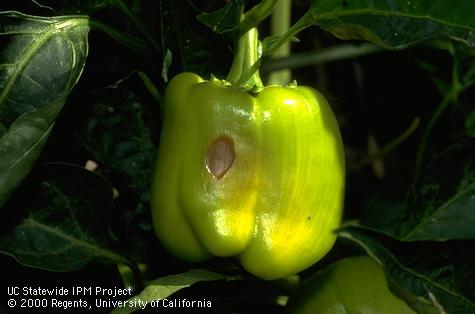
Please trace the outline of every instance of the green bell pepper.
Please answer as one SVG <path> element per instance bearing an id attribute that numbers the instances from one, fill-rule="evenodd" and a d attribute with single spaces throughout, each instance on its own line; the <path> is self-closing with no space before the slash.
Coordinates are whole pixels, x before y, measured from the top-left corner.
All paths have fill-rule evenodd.
<path id="1" fill-rule="evenodd" d="M 416 313 L 402 300 L 393 295 L 389 289 L 385 274 L 378 264 L 368 256 L 359 256 L 342 259 L 336 262 L 307 280 L 301 285 L 290 299 L 288 306 L 291 313 L 302 314 L 312 314 L 316 313 L 329 314 L 343 313 L 348 314 L 357 314 L 361 313 L 370 314 L 412 314 Z"/>
<path id="2" fill-rule="evenodd" d="M 182 259 L 194 262 L 204 261 L 211 256 L 236 256 L 247 271 L 264 279 L 277 279 L 303 270 L 323 257 L 331 249 L 336 237 L 332 232 L 339 226 L 342 212 L 345 173 L 343 147 L 337 123 L 327 102 L 321 94 L 309 87 L 292 87 L 268 86 L 256 93 L 233 87 L 227 82 L 214 79 L 207 81 L 192 73 L 182 73 L 173 78 L 166 89 L 165 98 L 164 118 L 152 190 L 152 212 L 154 228 L 159 239 L 169 252 Z"/>

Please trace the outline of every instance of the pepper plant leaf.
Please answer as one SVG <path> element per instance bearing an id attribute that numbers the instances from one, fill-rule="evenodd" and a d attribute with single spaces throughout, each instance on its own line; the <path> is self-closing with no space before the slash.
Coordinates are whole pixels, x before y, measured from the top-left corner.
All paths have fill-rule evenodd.
<path id="1" fill-rule="evenodd" d="M 410 189 L 408 195 L 407 204 L 400 217 L 401 222 L 398 226 L 397 237 L 405 241 L 426 240 L 475 239 L 475 221 L 474 217 L 475 209 L 475 138 L 470 141 L 455 145 L 439 155 L 414 183 Z"/>
<path id="2" fill-rule="evenodd" d="M 450 38 L 464 43 L 471 47 L 475 47 L 475 2 L 470 0 L 382 0 L 378 1 L 370 0 L 316 0 L 301 20 L 294 25 L 292 32 L 279 38 L 271 37 L 264 41 L 264 51 L 266 55 L 270 54 L 284 42 L 290 40 L 298 32 L 311 25 L 315 25 L 331 33 L 338 38 L 345 40 L 361 40 L 368 41 L 388 49 L 402 49 L 427 40 L 437 38 Z"/>
<path id="3" fill-rule="evenodd" d="M 242 12 L 244 8 L 244 2 L 241 0 L 235 0 L 229 2 L 223 7 L 213 12 L 200 14 L 197 18 L 199 21 L 211 29 L 217 34 L 221 34 L 235 30 L 239 25 L 240 20 Z"/>
<path id="4" fill-rule="evenodd" d="M 88 51 L 87 37 L 89 30 L 88 17 L 78 16 L 69 16 L 45 18 L 26 15 L 16 12 L 0 12 L 0 43 L 2 47 L 0 58 L 0 155 L 2 160 L 0 164 L 0 206 L 2 206 L 28 173 L 39 155 L 53 127 L 55 120 L 65 103 L 68 95 L 81 75 Z"/>
<path id="5" fill-rule="evenodd" d="M 61 1 L 51 0 L 33 0 L 21 1 L 23 2 L 20 6 L 17 1 L 2 0 L 2 6 L 4 11 L 13 10 L 19 10 L 21 7 L 21 12 L 29 14 L 31 12 L 37 15 L 47 14 L 64 15 L 75 15 L 80 14 L 89 15 L 89 16 L 97 11 L 111 6 L 112 0 L 65 0 Z"/>
<path id="6" fill-rule="evenodd" d="M 210 32 L 207 26 L 212 27 L 213 23 L 211 20 L 206 26 L 199 22 L 196 17 L 196 9 L 191 5 L 184 5 L 183 3 L 174 1 L 162 1 L 160 5 L 160 31 L 162 58 L 162 63 L 165 67 L 162 70 L 162 77 L 170 78 L 177 74 L 177 69 L 188 72 L 213 74 L 219 77 L 223 77 L 227 71 L 222 65 L 231 55 L 228 45 L 223 41 L 221 37 Z M 211 47 L 219 47 L 221 48 L 209 49 Z M 217 62 L 217 60 L 223 60 L 223 62 Z"/>
<path id="7" fill-rule="evenodd" d="M 112 187 L 104 178 L 81 167 L 65 164 L 54 163 L 47 166 L 37 191 L 32 191 L 32 199 L 24 215 L 13 228 L 5 228 L 0 236 L 0 252 L 11 256 L 24 265 L 31 267 L 55 271 L 70 271 L 78 269 L 95 259 L 106 260 L 123 263 L 128 263 L 125 258 L 109 249 L 106 218 L 112 203 Z"/>
<path id="8" fill-rule="evenodd" d="M 397 208 L 384 219 L 361 220 L 363 224 L 404 241 L 429 240 L 442 241 L 460 239 L 475 239 L 475 221 L 473 217 L 475 210 L 475 159 L 475 138 L 453 145 L 442 153 L 422 172 L 409 189 L 405 205 Z M 367 217 L 379 217 L 376 213 L 379 209 L 374 208 Z"/>
<path id="9" fill-rule="evenodd" d="M 385 0 L 381 1 L 365 0 L 326 0 L 324 1 L 315 1 L 309 12 L 309 16 L 316 25 L 330 32 L 337 37 L 343 39 L 359 39 L 366 40 L 387 48 L 404 48 L 428 39 L 442 36 L 449 37 L 475 47 L 475 2 L 468 0 Z"/>
<path id="10" fill-rule="evenodd" d="M 237 278 L 230 277 L 217 273 L 201 269 L 193 269 L 185 273 L 165 276 L 157 279 L 148 284 L 142 292 L 126 301 L 126 306 L 118 307 L 111 312 L 113 314 L 125 314 L 132 313 L 138 310 L 143 309 L 152 301 L 156 301 L 163 302 L 163 300 L 179 290 L 189 287 L 195 283 L 205 281 L 228 280 L 236 279 Z"/>
<path id="11" fill-rule="evenodd" d="M 354 226 L 348 226 L 339 230 L 338 234 L 341 239 L 348 240 L 363 249 L 383 267 L 389 280 L 394 286 L 393 291 L 401 297 L 413 308 L 420 313 L 433 313 L 432 309 L 437 307 L 439 313 L 473 313 L 475 309 L 475 248 L 473 240 L 455 240 L 444 242 L 423 241 L 410 243 L 399 241 L 381 234 Z"/>

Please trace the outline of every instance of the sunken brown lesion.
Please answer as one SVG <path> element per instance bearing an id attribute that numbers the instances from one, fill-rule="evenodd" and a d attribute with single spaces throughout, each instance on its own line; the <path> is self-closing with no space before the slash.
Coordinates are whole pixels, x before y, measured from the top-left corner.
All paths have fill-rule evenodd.
<path id="1" fill-rule="evenodd" d="M 233 139 L 226 135 L 220 135 L 210 144 L 208 150 L 205 161 L 207 170 L 214 178 L 218 180 L 223 178 L 233 165 L 236 158 L 236 153 Z"/>

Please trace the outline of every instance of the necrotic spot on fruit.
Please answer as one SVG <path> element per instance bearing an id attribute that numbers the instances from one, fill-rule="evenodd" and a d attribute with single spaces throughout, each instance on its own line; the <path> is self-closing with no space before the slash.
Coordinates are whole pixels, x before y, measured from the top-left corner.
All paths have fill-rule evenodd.
<path id="1" fill-rule="evenodd" d="M 206 167 L 208 171 L 213 177 L 217 179 L 221 179 L 226 174 L 233 164 L 236 157 L 233 140 L 227 136 L 218 136 L 210 145 L 206 157 Z"/>

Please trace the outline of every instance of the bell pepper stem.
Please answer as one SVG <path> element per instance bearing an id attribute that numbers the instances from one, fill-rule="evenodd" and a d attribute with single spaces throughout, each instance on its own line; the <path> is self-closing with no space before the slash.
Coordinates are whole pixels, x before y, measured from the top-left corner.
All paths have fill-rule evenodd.
<path id="1" fill-rule="evenodd" d="M 234 57 L 232 65 L 226 80 L 231 83 L 234 88 L 243 88 L 250 91 L 257 92 L 263 88 L 263 84 L 259 74 L 259 70 L 262 53 L 262 47 L 258 39 L 257 25 L 271 14 L 276 4 L 280 0 L 262 0 L 250 10 L 242 14 L 241 21 L 236 33 L 237 39 L 235 46 Z"/>
<path id="2" fill-rule="evenodd" d="M 259 74 L 259 70 L 261 54 L 261 49 L 258 38 L 258 33 L 257 28 L 252 28 L 244 34 L 239 37 L 235 46 L 234 59 L 228 75 L 227 80 L 234 88 L 243 88 L 247 90 L 257 91 L 263 88 L 263 84 Z"/>
<path id="3" fill-rule="evenodd" d="M 275 6 L 279 0 L 263 0 L 260 2 L 251 9 L 245 13 L 243 17 L 239 26 L 239 32 L 241 36 L 251 29 L 257 27 L 260 22 L 268 17 L 272 12 Z"/>

